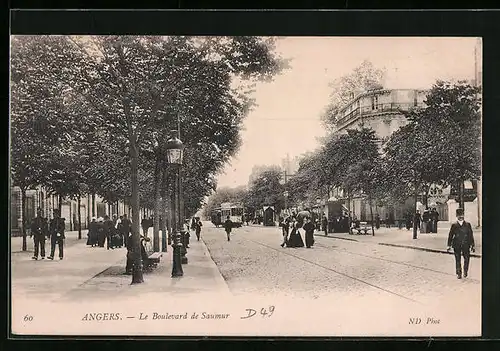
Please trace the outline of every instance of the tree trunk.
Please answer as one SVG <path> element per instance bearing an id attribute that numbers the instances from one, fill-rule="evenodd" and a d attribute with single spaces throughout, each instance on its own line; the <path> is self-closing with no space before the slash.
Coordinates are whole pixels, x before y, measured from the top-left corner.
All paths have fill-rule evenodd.
<path id="1" fill-rule="evenodd" d="M 77 223 L 78 227 L 78 238 L 79 240 L 82 239 L 81 224 L 81 207 L 80 209 L 81 201 L 81 196 L 79 195 L 77 199 L 77 213 L 78 219 Z"/>
<path id="2" fill-rule="evenodd" d="M 91 203 L 90 194 L 88 194 L 86 195 L 87 199 L 87 228 L 91 220 Z"/>
<path id="3" fill-rule="evenodd" d="M 350 194 L 351 193 L 347 192 L 348 211 L 348 230 L 349 234 L 352 234 L 351 223 L 352 223 L 351 210 L 351 199 Z"/>
<path id="4" fill-rule="evenodd" d="M 59 193 L 58 200 L 58 208 L 61 218 L 62 216 L 62 206 L 63 196 L 60 194 Z"/>
<path id="5" fill-rule="evenodd" d="M 27 251 L 27 215 L 27 211 L 26 207 L 27 203 L 26 188 L 22 187 L 21 190 L 21 213 L 22 221 L 21 225 L 22 235 L 22 251 Z"/>
<path id="6" fill-rule="evenodd" d="M 369 199 L 369 204 L 370 210 L 371 224 L 372 232 L 372 236 L 374 236 L 374 219 L 372 205 L 372 200 L 370 196 Z"/>
<path id="7" fill-rule="evenodd" d="M 415 220 L 415 215 L 417 211 L 418 194 L 419 194 L 418 188 L 420 187 L 416 186 L 415 185 L 414 203 L 414 210 L 413 229 L 413 239 L 417 239 L 417 231 L 418 229 L 417 224 Z"/>
<path id="8" fill-rule="evenodd" d="M 161 163 L 157 156 L 155 168 L 154 180 L 155 182 L 154 187 L 155 185 L 154 192 L 155 190 L 154 197 L 154 216 L 153 231 L 154 229 L 153 238 L 153 248 L 154 252 L 159 252 L 160 250 L 159 222 L 160 210 L 161 183 Z"/>
<path id="9" fill-rule="evenodd" d="M 463 209 L 465 212 L 464 201 L 464 182 L 461 178 L 459 181 L 458 187 L 459 197 L 459 208 Z"/>
<path id="10" fill-rule="evenodd" d="M 131 248 L 132 258 L 132 280 L 131 284 L 138 284 L 144 282 L 143 276 L 141 252 L 140 231 L 140 212 L 138 175 L 138 159 L 139 157 L 135 138 L 130 138 L 131 177 L 131 189 L 132 197 L 131 195 L 132 215 L 132 234 L 130 240 L 132 240 Z"/>
<path id="11" fill-rule="evenodd" d="M 92 217 L 96 217 L 95 204 L 95 193 L 92 193 L 91 199 L 92 203 Z"/>

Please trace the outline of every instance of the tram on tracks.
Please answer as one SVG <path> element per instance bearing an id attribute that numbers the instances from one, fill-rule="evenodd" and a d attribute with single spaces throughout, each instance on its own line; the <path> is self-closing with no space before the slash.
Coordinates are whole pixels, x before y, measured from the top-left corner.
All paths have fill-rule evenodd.
<path id="1" fill-rule="evenodd" d="M 235 227 L 241 227 L 243 223 L 243 219 L 244 209 L 242 205 L 238 203 L 231 203 L 227 202 L 221 204 L 220 207 L 216 208 L 212 211 L 211 218 L 212 223 L 217 227 L 223 224 L 227 217 L 229 217 Z"/>

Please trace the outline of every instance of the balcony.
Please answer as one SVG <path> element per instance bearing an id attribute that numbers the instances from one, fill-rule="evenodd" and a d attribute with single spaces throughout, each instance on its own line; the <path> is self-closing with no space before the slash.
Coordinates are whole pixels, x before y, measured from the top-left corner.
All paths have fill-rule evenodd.
<path id="1" fill-rule="evenodd" d="M 358 107 L 354 109 L 350 112 L 337 120 L 337 124 L 339 127 L 344 125 L 349 122 L 353 121 L 359 117 L 364 116 L 368 116 L 391 112 L 396 113 L 403 111 L 407 111 L 415 107 L 424 107 L 422 103 L 419 103 L 415 106 L 414 103 L 384 103 L 382 104 L 378 104 L 374 110 L 371 106 L 364 106 Z"/>

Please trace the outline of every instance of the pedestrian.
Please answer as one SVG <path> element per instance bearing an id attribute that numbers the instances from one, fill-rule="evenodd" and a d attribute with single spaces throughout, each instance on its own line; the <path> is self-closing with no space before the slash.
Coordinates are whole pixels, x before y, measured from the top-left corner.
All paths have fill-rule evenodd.
<path id="1" fill-rule="evenodd" d="M 380 229 L 380 221 L 381 223 L 380 215 L 377 213 L 375 216 L 375 227 L 377 230 Z"/>
<path id="2" fill-rule="evenodd" d="M 48 259 L 53 260 L 55 252 L 56 246 L 58 246 L 60 260 L 62 260 L 64 255 L 63 256 L 63 251 L 65 235 L 64 233 L 65 229 L 65 219 L 60 217 L 60 211 L 57 209 L 53 209 L 53 218 L 50 222 L 49 227 L 49 233 L 51 241 L 51 253 Z"/>
<path id="3" fill-rule="evenodd" d="M 143 230 L 143 236 L 147 238 L 149 226 L 149 221 L 146 216 L 144 216 L 141 222 L 141 226 Z"/>
<path id="4" fill-rule="evenodd" d="M 98 242 L 97 242 L 99 247 L 103 247 L 105 246 L 106 236 L 106 232 L 104 224 L 104 219 L 103 217 L 99 217 L 97 223 L 97 234 Z"/>
<path id="5" fill-rule="evenodd" d="M 232 220 L 231 222 L 229 215 L 227 218 L 224 224 L 224 228 L 227 235 L 227 240 L 230 241 L 230 236 L 233 226 Z"/>
<path id="6" fill-rule="evenodd" d="M 322 220 L 322 231 L 324 231 L 324 235 L 327 236 L 328 234 L 328 220 L 326 216 L 327 215 L 323 215 Z"/>
<path id="7" fill-rule="evenodd" d="M 429 210 L 430 209 L 426 208 L 423 213 L 422 216 L 422 227 L 421 232 L 425 233 L 429 233 L 430 231 L 430 215 Z"/>
<path id="8" fill-rule="evenodd" d="M 420 231 L 422 218 L 421 215 L 420 210 L 416 210 L 416 212 L 413 219 L 414 227 L 418 228 Z"/>
<path id="9" fill-rule="evenodd" d="M 201 233 L 202 223 L 200 219 L 196 219 L 198 220 L 195 223 L 195 227 L 194 227 L 198 242 L 200 240 Z"/>
<path id="10" fill-rule="evenodd" d="M 192 217 L 191 222 L 191 228 L 192 230 L 196 230 L 197 219 L 196 217 Z"/>
<path id="11" fill-rule="evenodd" d="M 292 223 L 292 229 L 288 240 L 287 241 L 286 246 L 291 248 L 304 247 L 304 243 L 301 236 L 299 231 L 300 225 L 300 223 L 294 218 Z"/>
<path id="12" fill-rule="evenodd" d="M 306 248 L 310 248 L 313 246 L 314 242 L 314 230 L 315 228 L 313 223 L 312 222 L 310 217 L 307 217 L 304 225 L 303 228 L 305 232 L 305 240 Z"/>
<path id="13" fill-rule="evenodd" d="M 123 238 L 124 246 L 128 248 L 128 241 L 131 231 L 132 222 L 129 220 L 126 214 L 122 214 L 124 215 L 121 217 L 120 226 L 119 224 L 120 230 L 120 232 Z"/>
<path id="14" fill-rule="evenodd" d="M 48 234 L 48 226 L 47 219 L 42 216 L 42 212 L 41 208 L 37 208 L 37 216 L 33 220 L 31 224 L 31 236 L 34 240 L 34 255 L 31 259 L 38 260 L 39 251 L 42 260 L 45 259 L 45 241 Z"/>
<path id="15" fill-rule="evenodd" d="M 108 217 L 110 216 L 105 215 L 104 218 L 104 226 L 103 224 L 106 242 L 107 250 L 112 249 L 114 249 L 114 230 L 115 230 L 113 221 Z"/>
<path id="16" fill-rule="evenodd" d="M 412 225 L 412 216 L 410 211 L 409 210 L 406 214 L 406 221 L 405 219 L 406 229 L 409 230 L 410 230 Z"/>
<path id="17" fill-rule="evenodd" d="M 430 214 L 431 219 L 432 223 L 432 228 L 431 232 L 433 233 L 437 233 L 437 227 L 439 219 L 439 214 L 436 209 L 437 208 L 433 208 Z"/>
<path id="18" fill-rule="evenodd" d="M 282 229 L 283 241 L 281 245 L 281 247 L 284 247 L 286 245 L 288 238 L 290 226 L 290 217 L 286 217 L 288 218 L 285 218 L 282 224 Z"/>
<path id="19" fill-rule="evenodd" d="M 389 220 L 389 215 L 390 214 L 386 213 L 385 218 L 385 222 L 386 228 L 390 228 L 391 227 L 390 218 Z"/>
<path id="20" fill-rule="evenodd" d="M 471 223 L 464 221 L 464 210 L 460 208 L 456 210 L 457 222 L 452 224 L 450 230 L 447 243 L 447 251 L 450 251 L 453 246 L 456 266 L 456 274 L 458 279 L 462 279 L 462 270 L 461 257 L 464 256 L 463 277 L 467 279 L 470 259 L 470 251 L 475 252 L 475 243 Z"/>
<path id="21" fill-rule="evenodd" d="M 96 246 L 98 241 L 98 225 L 95 217 L 91 217 L 93 218 L 89 224 L 88 233 L 87 245 L 89 245 L 92 247 Z"/>

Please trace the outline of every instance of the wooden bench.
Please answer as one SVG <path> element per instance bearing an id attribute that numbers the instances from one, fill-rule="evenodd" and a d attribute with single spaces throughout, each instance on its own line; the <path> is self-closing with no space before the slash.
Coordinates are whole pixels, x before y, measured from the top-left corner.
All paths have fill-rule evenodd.
<path id="1" fill-rule="evenodd" d="M 141 244 L 143 247 L 143 252 L 142 254 L 144 267 L 148 270 L 152 270 L 152 269 L 156 268 L 160 261 L 162 256 L 162 252 L 153 252 L 151 245 L 149 240 L 141 240 Z"/>
<path id="2" fill-rule="evenodd" d="M 368 231 L 371 229 L 368 226 L 367 222 L 360 222 L 358 227 L 354 228 L 356 229 L 358 235 L 368 235 Z"/>

